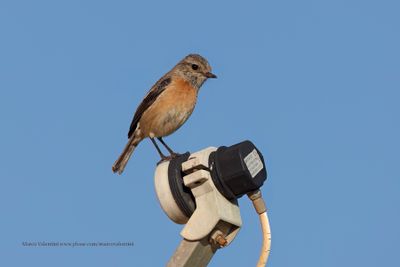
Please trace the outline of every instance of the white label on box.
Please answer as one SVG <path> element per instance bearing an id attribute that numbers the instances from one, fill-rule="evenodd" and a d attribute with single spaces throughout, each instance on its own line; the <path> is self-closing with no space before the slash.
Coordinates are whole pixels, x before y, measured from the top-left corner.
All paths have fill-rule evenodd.
<path id="1" fill-rule="evenodd" d="M 253 151 L 248 154 L 244 159 L 244 161 L 253 179 L 264 167 L 260 157 L 255 148 Z"/>

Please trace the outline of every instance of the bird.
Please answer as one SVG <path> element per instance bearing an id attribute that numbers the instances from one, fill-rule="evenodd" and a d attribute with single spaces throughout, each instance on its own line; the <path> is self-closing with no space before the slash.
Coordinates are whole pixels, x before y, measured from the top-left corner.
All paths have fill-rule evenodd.
<path id="1" fill-rule="evenodd" d="M 112 166 L 112 172 L 122 174 L 134 150 L 143 139 L 148 138 L 151 140 L 161 158 L 160 162 L 167 161 L 180 155 L 174 152 L 165 142 L 162 138 L 173 133 L 185 123 L 192 113 L 195 107 L 199 90 L 206 80 L 210 78 L 217 78 L 217 76 L 211 72 L 212 69 L 208 61 L 202 56 L 198 54 L 189 54 L 180 61 L 168 72 L 163 76 L 153 85 L 137 108 L 129 128 L 128 137 L 128 141 L 121 154 Z M 156 139 L 166 148 L 170 155 L 168 156 L 164 155 L 157 144 Z"/>

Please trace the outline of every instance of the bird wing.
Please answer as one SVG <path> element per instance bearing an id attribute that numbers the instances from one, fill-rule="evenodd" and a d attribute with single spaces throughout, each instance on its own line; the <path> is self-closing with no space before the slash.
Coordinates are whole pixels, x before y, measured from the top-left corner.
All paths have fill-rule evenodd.
<path id="1" fill-rule="evenodd" d="M 138 107 L 135 113 L 132 121 L 130 127 L 128 134 L 128 138 L 130 138 L 136 129 L 137 125 L 143 114 L 154 102 L 157 98 L 167 87 L 171 82 L 171 77 L 165 77 L 165 76 L 162 78 L 156 83 L 145 97 L 141 103 Z"/>

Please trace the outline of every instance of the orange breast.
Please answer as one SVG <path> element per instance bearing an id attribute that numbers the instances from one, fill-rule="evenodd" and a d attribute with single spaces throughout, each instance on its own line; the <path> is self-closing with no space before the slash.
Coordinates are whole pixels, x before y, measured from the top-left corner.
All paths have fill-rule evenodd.
<path id="1" fill-rule="evenodd" d="M 154 103 L 144 112 L 140 121 L 140 128 L 144 137 L 150 136 L 151 137 L 160 137 L 169 135 L 179 128 L 190 116 L 195 106 L 197 98 L 197 89 L 193 87 L 190 83 L 180 78 L 174 78 L 170 85 L 166 88 L 164 92 L 160 94 Z"/>

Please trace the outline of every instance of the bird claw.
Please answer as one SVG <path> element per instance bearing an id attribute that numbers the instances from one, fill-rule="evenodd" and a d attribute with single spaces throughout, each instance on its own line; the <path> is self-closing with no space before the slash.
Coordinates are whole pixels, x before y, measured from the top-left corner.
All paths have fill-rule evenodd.
<path id="1" fill-rule="evenodd" d="M 174 153 L 170 153 L 172 154 L 168 156 L 162 156 L 160 161 L 156 164 L 158 165 L 164 162 L 169 161 L 182 155 L 182 154 L 177 153 L 173 152 Z"/>
<path id="2" fill-rule="evenodd" d="M 171 158 L 172 159 L 180 156 L 183 154 L 172 152 L 170 156 Z"/>

